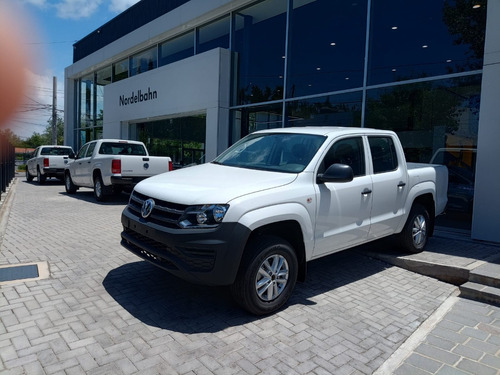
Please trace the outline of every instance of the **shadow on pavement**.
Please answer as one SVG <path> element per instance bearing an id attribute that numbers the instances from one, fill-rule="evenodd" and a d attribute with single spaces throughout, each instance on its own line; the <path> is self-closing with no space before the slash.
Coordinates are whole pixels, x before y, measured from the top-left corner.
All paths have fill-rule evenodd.
<path id="1" fill-rule="evenodd" d="M 130 195 L 128 193 L 122 192 L 119 194 L 114 194 L 107 196 L 105 201 L 99 203 L 94 196 L 93 190 L 85 188 L 82 188 L 73 194 L 68 194 L 66 191 L 62 191 L 58 194 L 64 195 L 68 197 L 88 202 L 93 204 L 104 205 L 125 205 L 128 203 Z"/>
<path id="2" fill-rule="evenodd" d="M 212 287 L 191 284 L 175 277 L 163 270 L 145 261 L 126 264 L 110 271 L 103 281 L 103 285 L 109 294 L 132 315 L 144 323 L 156 327 L 189 334 L 198 333 L 211 333 L 221 331 L 229 327 L 237 326 L 261 319 L 244 311 L 233 301 L 228 287 Z M 309 273 L 305 283 L 297 283 L 294 293 L 285 308 L 294 304 L 314 305 L 313 297 L 363 279 L 391 267 L 385 263 L 365 257 L 355 252 L 350 251 L 331 255 L 309 263 Z M 340 305 L 342 296 L 338 296 Z"/>

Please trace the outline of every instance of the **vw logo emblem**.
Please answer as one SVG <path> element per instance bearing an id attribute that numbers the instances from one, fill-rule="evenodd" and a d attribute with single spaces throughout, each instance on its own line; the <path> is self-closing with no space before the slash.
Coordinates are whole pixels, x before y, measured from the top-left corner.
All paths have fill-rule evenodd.
<path id="1" fill-rule="evenodd" d="M 147 218 L 151 213 L 155 205 L 155 203 L 153 199 L 148 199 L 142 203 L 141 214 L 143 218 Z"/>
<path id="2" fill-rule="evenodd" d="M 143 167 L 145 168 L 143 169 L 148 169 L 149 167 L 149 163 L 144 163 Z"/>

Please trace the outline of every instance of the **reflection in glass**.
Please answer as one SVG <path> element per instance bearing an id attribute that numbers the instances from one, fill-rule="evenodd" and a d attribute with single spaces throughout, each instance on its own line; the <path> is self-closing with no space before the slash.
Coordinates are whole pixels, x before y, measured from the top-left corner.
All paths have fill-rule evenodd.
<path id="1" fill-rule="evenodd" d="M 159 67 L 194 55 L 194 30 L 187 33 L 159 45 Z"/>
<path id="2" fill-rule="evenodd" d="M 349 127 L 354 126 L 360 127 L 361 125 L 362 91 L 333 95 L 289 102 L 286 105 L 286 127 L 299 126 L 345 126 Z"/>
<path id="3" fill-rule="evenodd" d="M 197 54 L 219 47 L 227 49 L 229 48 L 229 43 L 230 21 L 229 16 L 226 17 L 199 28 L 198 33 L 196 51 Z"/>
<path id="4" fill-rule="evenodd" d="M 372 0 L 372 11 L 370 37 L 370 49 L 368 73 L 368 84 L 370 85 L 468 71 L 482 68 L 486 19 L 486 0 L 448 0 L 444 1 L 428 0 L 415 1 L 385 0 Z M 481 7 L 472 7 L 478 3 Z"/>
<path id="5" fill-rule="evenodd" d="M 394 130 L 398 135 L 403 145 L 407 161 L 443 164 L 447 166 L 449 175 L 447 214 L 437 218 L 437 225 L 450 226 L 455 228 L 470 229 L 474 193 L 475 161 L 479 116 L 479 102 L 481 86 L 481 74 L 457 78 L 423 82 L 371 90 L 367 93 L 366 126 Z"/>
<path id="6" fill-rule="evenodd" d="M 113 76 L 112 81 L 115 82 L 128 78 L 129 67 L 129 63 L 128 58 L 126 58 L 114 64 L 113 65 Z"/>
<path id="7" fill-rule="evenodd" d="M 90 74 L 85 76 L 80 79 L 80 127 L 88 127 L 93 126 L 94 114 L 94 74 Z"/>
<path id="8" fill-rule="evenodd" d="M 249 107 L 233 110 L 231 114 L 231 135 L 230 139 L 232 144 L 243 137 L 255 131 L 260 130 L 282 127 L 282 122 L 283 118 L 282 113 L 282 103 L 277 104 L 273 104 L 255 107 Z"/>
<path id="9" fill-rule="evenodd" d="M 287 0 L 268 0 L 235 13 L 234 20 L 234 31 L 235 65 L 237 84 L 236 97 L 234 101 L 238 104 L 247 104 L 282 99 L 283 93 L 284 62 Z"/>
<path id="10" fill-rule="evenodd" d="M 96 72 L 96 121 L 97 125 L 102 126 L 103 122 L 104 94 L 104 86 L 111 83 L 111 77 L 112 71 L 111 66 L 109 66 Z"/>
<path id="11" fill-rule="evenodd" d="M 287 97 L 296 97 L 357 87 L 361 87 L 363 83 L 363 77 L 366 31 L 367 1 L 348 2 L 339 0 L 318 0 L 314 1 L 300 0 L 294 0 L 291 15 L 290 33 L 289 37 Z"/>
<path id="12" fill-rule="evenodd" d="M 157 52 L 157 46 L 154 47 L 140 53 L 130 57 L 130 75 L 132 76 L 149 71 L 156 68 L 158 63 Z"/>
<path id="13" fill-rule="evenodd" d="M 173 162 L 177 167 L 192 164 L 199 164 L 204 162 L 206 130 L 206 115 L 200 115 L 196 116 L 189 116 L 149 122 L 130 124 L 130 139 L 141 140 L 146 146 L 151 156 L 170 156 Z"/>

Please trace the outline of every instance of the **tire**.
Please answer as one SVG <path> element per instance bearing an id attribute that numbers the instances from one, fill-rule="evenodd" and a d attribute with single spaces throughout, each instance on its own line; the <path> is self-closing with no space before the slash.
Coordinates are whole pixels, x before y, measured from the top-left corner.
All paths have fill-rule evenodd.
<path id="1" fill-rule="evenodd" d="M 104 185 L 100 174 L 97 174 L 94 178 L 94 196 L 97 201 L 101 202 L 105 201 L 107 197 L 110 193 L 110 188 Z"/>
<path id="2" fill-rule="evenodd" d="M 69 194 L 75 194 L 78 189 L 78 188 L 73 182 L 70 173 L 66 173 L 64 177 L 64 181 L 66 192 Z"/>
<path id="3" fill-rule="evenodd" d="M 293 291 L 298 276 L 298 261 L 294 250 L 288 242 L 280 238 L 272 236 L 263 236 L 250 243 L 243 257 L 238 274 L 234 283 L 231 287 L 231 291 L 233 298 L 239 305 L 252 314 L 259 315 L 269 314 L 278 310 L 287 302 Z"/>
<path id="4" fill-rule="evenodd" d="M 422 204 L 415 203 L 411 210 L 406 223 L 402 231 L 399 235 L 400 244 L 406 252 L 415 254 L 423 251 L 426 245 L 428 238 L 430 227 L 430 217 L 426 208 Z"/>
<path id="5" fill-rule="evenodd" d="M 37 180 L 39 184 L 44 184 L 46 180 L 46 176 L 41 174 L 40 168 L 38 166 L 37 171 Z"/>
<path id="6" fill-rule="evenodd" d="M 26 165 L 26 179 L 28 182 L 32 182 L 34 178 L 34 176 L 29 173 L 28 168 Z"/>

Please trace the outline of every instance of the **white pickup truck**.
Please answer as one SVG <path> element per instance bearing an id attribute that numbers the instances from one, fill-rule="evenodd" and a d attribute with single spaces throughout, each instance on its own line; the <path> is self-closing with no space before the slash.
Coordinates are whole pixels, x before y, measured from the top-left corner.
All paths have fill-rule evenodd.
<path id="1" fill-rule="evenodd" d="M 69 146 L 49 145 L 43 145 L 36 148 L 31 157 L 27 162 L 26 169 L 26 179 L 30 182 L 36 177 L 39 184 L 43 184 L 47 178 L 54 177 L 63 180 L 65 170 L 69 160 L 69 155 L 73 153 L 73 149 Z"/>
<path id="2" fill-rule="evenodd" d="M 188 281 L 210 285 L 230 285 L 235 301 L 250 312 L 259 315 L 276 311 L 288 300 L 297 280 L 305 280 L 307 262 L 324 256 L 387 236 L 396 235 L 400 240 L 402 251 L 421 252 L 433 232 L 435 216 L 443 212 L 447 202 L 447 169 L 443 166 L 407 163 L 399 140 L 395 132 L 362 128 L 304 127 L 259 131 L 246 136 L 211 162 L 152 177 L 136 185 L 122 216 L 122 245 L 140 257 Z"/>
<path id="3" fill-rule="evenodd" d="M 86 143 L 79 151 L 77 156 L 72 155 L 72 160 L 67 166 L 64 176 L 65 187 L 68 194 L 74 194 L 80 187 L 89 187 L 94 189 L 94 195 L 97 201 L 103 201 L 113 193 L 119 193 L 125 188 L 132 188 L 136 183 L 154 175 L 173 170 L 171 157 L 150 157 L 144 143 L 136 141 L 112 139 L 102 139 Z"/>

